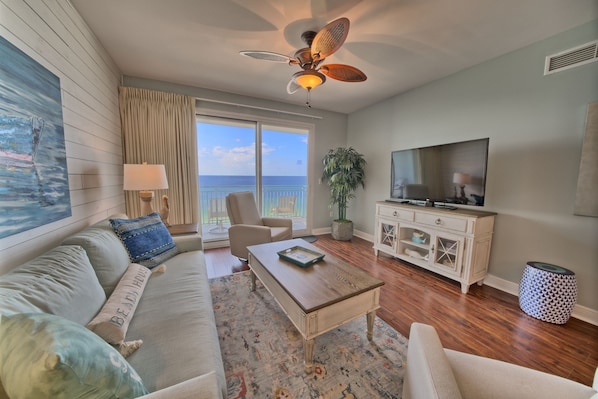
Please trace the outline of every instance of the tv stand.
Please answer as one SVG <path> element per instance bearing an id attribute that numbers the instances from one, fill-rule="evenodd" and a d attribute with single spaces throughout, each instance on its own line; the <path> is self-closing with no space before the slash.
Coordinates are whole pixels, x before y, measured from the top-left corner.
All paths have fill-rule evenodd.
<path id="1" fill-rule="evenodd" d="M 445 276 L 461 283 L 461 292 L 467 293 L 471 284 L 476 283 L 482 285 L 487 273 L 493 230 L 494 220 L 496 213 L 472 210 L 462 208 L 452 209 L 429 207 L 418 207 L 408 204 L 381 201 L 376 203 L 374 251 L 377 257 L 380 251 L 402 260 Z"/>

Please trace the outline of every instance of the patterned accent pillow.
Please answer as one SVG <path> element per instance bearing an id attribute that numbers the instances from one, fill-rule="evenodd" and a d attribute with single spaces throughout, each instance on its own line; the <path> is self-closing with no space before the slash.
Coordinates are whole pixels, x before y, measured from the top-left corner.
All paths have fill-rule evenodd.
<path id="1" fill-rule="evenodd" d="M 111 344 L 119 345 L 123 344 L 129 324 L 133 316 L 146 285 L 151 275 L 151 271 L 147 267 L 137 264 L 130 264 L 127 270 L 117 285 L 115 289 L 98 314 L 86 327 Z"/>
<path id="2" fill-rule="evenodd" d="M 110 223 L 114 231 L 124 245 L 128 252 L 131 262 L 140 264 L 151 269 L 161 264 L 179 253 L 173 240 L 168 230 L 161 220 L 159 214 L 155 212 L 149 215 L 140 217 L 135 219 L 110 219 Z"/>
<path id="3" fill-rule="evenodd" d="M 11 399 L 42 398 L 64 399 L 81 398 L 99 399 L 118 398 L 134 398 L 148 393 L 137 373 L 115 349 L 81 325 L 58 316 L 47 314 L 27 314 L 23 313 L 9 316 L 1 316 L 0 324 L 0 378 L 6 392 Z"/>

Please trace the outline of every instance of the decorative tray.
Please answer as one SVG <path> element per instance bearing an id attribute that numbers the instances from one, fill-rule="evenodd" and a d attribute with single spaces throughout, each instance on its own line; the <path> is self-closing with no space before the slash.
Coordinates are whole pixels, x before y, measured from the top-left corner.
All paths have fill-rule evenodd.
<path id="1" fill-rule="evenodd" d="M 287 260 L 298 265 L 302 267 L 307 267 L 312 264 L 323 259 L 325 255 L 308 249 L 300 246 L 296 246 L 277 252 L 280 258 Z"/>

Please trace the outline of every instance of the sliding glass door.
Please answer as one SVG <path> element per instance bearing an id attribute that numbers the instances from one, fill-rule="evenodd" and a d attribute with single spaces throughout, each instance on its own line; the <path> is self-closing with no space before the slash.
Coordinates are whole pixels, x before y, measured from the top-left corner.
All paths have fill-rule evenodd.
<path id="1" fill-rule="evenodd" d="M 295 237 L 307 234 L 308 206 L 308 147 L 309 129 L 278 124 L 219 117 L 198 116 L 197 121 L 200 199 L 203 238 L 206 242 L 223 240 L 227 240 L 229 223 L 224 198 L 228 193 L 238 191 L 253 191 L 261 215 L 289 218 L 293 219 L 293 232 Z"/>
<path id="2" fill-rule="evenodd" d="M 293 220 L 293 231 L 295 236 L 308 234 L 306 223 L 307 217 L 308 187 L 307 183 L 308 169 L 308 131 L 302 129 L 284 128 L 280 126 L 266 125 L 261 125 L 262 152 L 261 157 L 261 183 L 262 215 L 290 218 Z"/>
<path id="3" fill-rule="evenodd" d="M 229 225 L 225 202 L 226 195 L 231 192 L 249 190 L 255 192 L 256 180 L 255 167 L 256 162 L 255 141 L 256 122 L 252 122 L 210 117 L 198 117 L 197 122 L 200 204 L 200 208 L 202 237 L 208 242 L 228 239 L 227 229 Z"/>

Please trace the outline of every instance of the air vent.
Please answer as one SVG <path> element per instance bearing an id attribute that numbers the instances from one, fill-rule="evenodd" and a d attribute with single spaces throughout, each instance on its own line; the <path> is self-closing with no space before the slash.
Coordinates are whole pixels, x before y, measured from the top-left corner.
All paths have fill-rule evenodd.
<path id="1" fill-rule="evenodd" d="M 598 61 L 598 41 L 594 41 L 575 48 L 574 48 L 546 57 L 544 76 L 550 74 L 586 64 L 591 62 Z"/>

